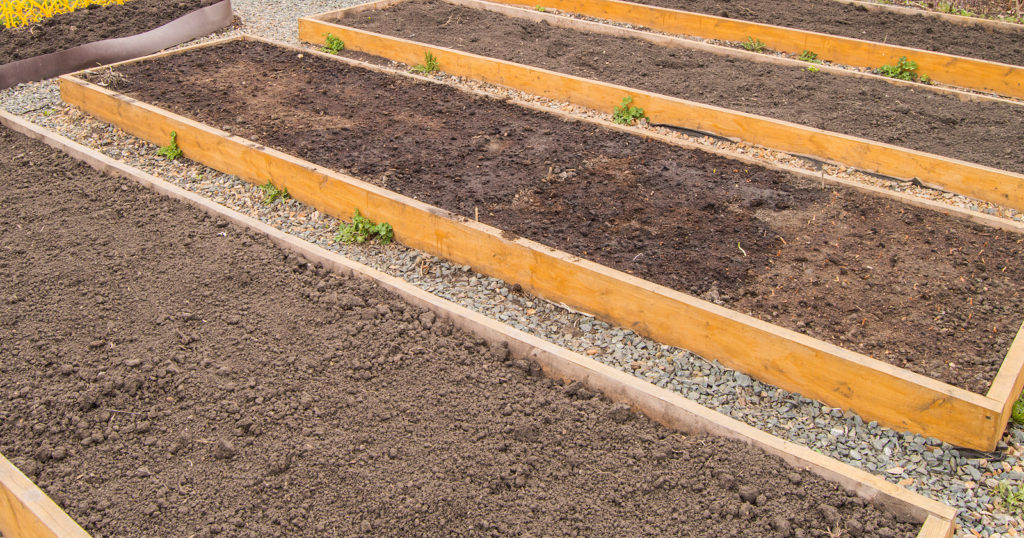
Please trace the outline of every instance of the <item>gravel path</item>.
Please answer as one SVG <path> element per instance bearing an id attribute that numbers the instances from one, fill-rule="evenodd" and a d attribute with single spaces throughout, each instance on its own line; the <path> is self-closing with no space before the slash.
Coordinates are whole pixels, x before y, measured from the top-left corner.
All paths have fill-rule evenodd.
<path id="1" fill-rule="evenodd" d="M 885 477 L 889 481 L 958 507 L 959 536 L 1019 536 L 1024 530 L 1023 513 L 1008 511 L 997 492 L 1001 483 L 1024 488 L 1024 428 L 1012 424 L 995 454 L 974 453 L 916 435 L 896 432 L 842 411 L 762 383 L 680 349 L 663 345 L 540 299 L 513 290 L 508 284 L 400 245 L 380 246 L 373 244 L 356 247 L 335 243 L 332 238 L 339 221 L 294 201 L 264 205 L 259 188 L 191 161 L 167 161 L 155 155 L 155 147 L 61 104 L 54 81 L 19 86 L 0 93 L 0 106 L 111 156 L 155 174 L 234 209 L 256 217 L 283 230 L 408 281 L 424 289 L 530 333 L 612 365 L 769 432 Z M 268 0 L 233 0 L 244 27 L 221 32 L 217 38 L 243 31 L 297 44 L 296 17 L 342 7 L 354 2 L 321 0 L 298 0 L 285 4 Z M 940 200 L 950 204 L 1024 220 L 1021 214 L 945 193 L 920 189 L 905 183 L 882 180 L 850 170 L 826 166 L 826 172 Z M 712 146 L 732 148 L 770 160 L 814 169 L 815 165 L 784 154 L 716 140 L 687 138 Z M 469 82 L 468 86 L 538 103 L 546 101 Z M 564 104 L 551 103 L 561 109 L 595 115 Z"/>

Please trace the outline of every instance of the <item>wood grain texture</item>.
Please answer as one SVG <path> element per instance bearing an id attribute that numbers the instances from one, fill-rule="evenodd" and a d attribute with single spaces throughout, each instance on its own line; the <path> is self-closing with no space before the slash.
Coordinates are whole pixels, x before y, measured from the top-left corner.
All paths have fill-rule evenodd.
<path id="1" fill-rule="evenodd" d="M 348 49 L 380 56 L 411 65 L 422 63 L 425 52 L 431 52 L 438 60 L 441 70 L 449 74 L 471 78 L 610 113 L 626 95 L 633 97 L 635 105 L 643 108 L 652 121 L 718 134 L 781 150 L 815 157 L 823 160 L 903 179 L 917 178 L 924 184 L 1024 211 L 1024 175 L 819 129 L 603 82 L 596 81 L 473 54 L 347 27 L 313 18 L 299 20 L 299 35 L 301 40 L 312 43 L 323 43 L 325 34 L 330 33 L 343 40 Z"/>
<path id="2" fill-rule="evenodd" d="M 172 129 L 178 132 L 178 142 L 186 157 L 260 185 L 270 180 L 298 200 L 333 216 L 346 218 L 357 208 L 371 219 L 392 223 L 399 242 L 519 285 L 532 293 L 573 307 L 668 344 L 686 348 L 765 381 L 842 408 L 853 409 L 869 420 L 875 420 L 899 430 L 915 431 L 960 445 L 990 450 L 1006 424 L 997 422 L 1002 403 L 755 319 L 522 238 L 512 239 L 501 231 L 259 145 L 71 77 L 63 77 L 60 82 L 64 100 L 143 139 L 162 145 Z"/>
<path id="3" fill-rule="evenodd" d="M 6 537 L 19 538 L 87 538 L 89 535 L 8 460 L 0 454 L 0 534 Z"/>
<path id="4" fill-rule="evenodd" d="M 886 506 L 894 513 L 908 516 L 924 523 L 919 536 L 923 538 L 946 536 L 952 532 L 955 509 L 892 484 L 880 478 L 804 447 L 778 438 L 684 398 L 677 393 L 646 383 L 617 369 L 582 356 L 429 293 L 399 278 L 388 275 L 281 231 L 253 218 L 215 203 L 200 195 L 190 192 L 0 110 L 0 123 L 46 143 L 100 170 L 133 180 L 161 194 L 184 201 L 211 215 L 266 235 L 276 244 L 332 271 L 371 280 L 418 306 L 428 309 L 488 342 L 507 344 L 513 356 L 538 361 L 546 374 L 554 378 L 577 380 L 619 402 L 623 402 L 668 427 L 686 432 L 712 434 L 742 441 L 780 457 L 796 468 L 808 470 L 868 499 Z"/>
<path id="5" fill-rule="evenodd" d="M 798 54 L 805 50 L 813 50 L 821 59 L 850 66 L 876 68 L 884 64 L 894 64 L 903 56 L 918 63 L 920 72 L 940 83 L 1017 98 L 1024 98 L 1024 67 L 953 55 L 784 27 L 614 0 L 545 0 L 539 5 L 597 18 L 629 23 L 668 33 L 728 41 L 741 42 L 751 36 L 765 43 L 769 49 Z M 495 2 L 529 6 L 534 4 L 527 0 L 490 0 Z"/>

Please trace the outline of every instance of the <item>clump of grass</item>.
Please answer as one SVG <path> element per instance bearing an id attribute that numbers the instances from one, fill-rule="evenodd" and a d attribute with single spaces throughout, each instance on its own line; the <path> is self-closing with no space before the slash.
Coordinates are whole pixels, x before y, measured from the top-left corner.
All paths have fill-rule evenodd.
<path id="1" fill-rule="evenodd" d="M 808 66 L 805 70 L 812 73 L 816 73 L 820 71 L 820 70 L 818 67 L 814 66 Z"/>
<path id="2" fill-rule="evenodd" d="M 337 55 L 344 50 L 345 46 L 344 42 L 339 38 L 330 33 L 325 33 L 325 45 L 320 51 Z"/>
<path id="3" fill-rule="evenodd" d="M 418 73 L 427 74 L 439 71 L 439 64 L 436 57 L 429 51 L 424 54 L 425 60 L 423 64 L 418 64 L 412 67 L 412 71 Z"/>
<path id="4" fill-rule="evenodd" d="M 642 119 L 647 118 L 643 109 L 632 105 L 633 100 L 631 96 L 627 96 L 622 99 L 621 105 L 614 107 L 613 118 L 613 122 L 622 125 L 632 125 Z"/>
<path id="5" fill-rule="evenodd" d="M 542 6 L 538 5 L 536 7 L 535 5 L 535 10 L 541 12 L 546 12 L 546 8 Z"/>
<path id="6" fill-rule="evenodd" d="M 799 60 L 810 63 L 822 63 L 818 56 L 815 52 L 809 50 L 805 50 L 800 53 Z"/>
<path id="7" fill-rule="evenodd" d="M 290 198 L 290 194 L 288 193 L 287 188 L 282 189 L 278 189 L 269 179 L 266 184 L 260 186 L 264 196 L 263 201 L 264 204 L 269 205 L 278 200 L 284 201 Z"/>
<path id="8" fill-rule="evenodd" d="M 1018 486 L 1014 487 L 1008 482 L 1004 480 L 996 487 L 995 492 L 1004 508 L 1008 512 L 1014 514 L 1024 514 L 1024 487 Z"/>
<path id="9" fill-rule="evenodd" d="M 930 76 L 917 74 L 918 64 L 904 56 L 902 56 L 895 65 L 884 65 L 873 71 L 877 74 L 884 76 L 901 80 L 922 82 L 926 84 L 930 83 Z"/>
<path id="10" fill-rule="evenodd" d="M 1011 411 L 1011 419 L 1016 423 L 1020 425 L 1024 425 L 1024 395 L 1023 393 L 1014 404 Z"/>
<path id="11" fill-rule="evenodd" d="M 157 150 L 157 155 L 166 157 L 169 160 L 175 160 L 182 156 L 182 152 L 177 143 L 177 135 L 176 131 L 171 131 L 170 136 L 170 144 L 162 147 Z"/>
<path id="12" fill-rule="evenodd" d="M 385 222 L 375 224 L 371 221 L 363 216 L 357 208 L 354 213 L 352 223 L 342 223 L 339 227 L 334 239 L 344 243 L 352 243 L 361 244 L 376 238 L 380 244 L 386 245 L 392 242 L 394 238 L 393 228 L 389 223 Z"/>
<path id="13" fill-rule="evenodd" d="M 766 44 L 763 42 L 750 36 L 746 40 L 740 43 L 740 46 L 746 50 L 753 52 L 763 52 L 766 48 Z"/>

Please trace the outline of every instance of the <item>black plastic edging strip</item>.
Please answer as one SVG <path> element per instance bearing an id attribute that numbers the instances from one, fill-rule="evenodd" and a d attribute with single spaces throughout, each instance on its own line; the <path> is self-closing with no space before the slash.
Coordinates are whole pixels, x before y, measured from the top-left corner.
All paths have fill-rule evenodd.
<path id="1" fill-rule="evenodd" d="M 0 90 L 25 82 L 41 80 L 88 68 L 131 59 L 150 54 L 211 33 L 232 23 L 233 13 L 230 0 L 222 0 L 214 4 L 200 8 L 149 31 L 131 36 L 98 41 L 51 53 L 0 65 Z"/>

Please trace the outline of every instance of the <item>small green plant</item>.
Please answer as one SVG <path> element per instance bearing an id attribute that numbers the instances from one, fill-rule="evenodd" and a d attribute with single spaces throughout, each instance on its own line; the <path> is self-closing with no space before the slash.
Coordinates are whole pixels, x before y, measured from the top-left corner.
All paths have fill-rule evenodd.
<path id="1" fill-rule="evenodd" d="M 162 147 L 157 150 L 157 155 L 166 157 L 169 160 L 174 160 L 182 156 L 182 152 L 177 143 L 177 135 L 176 131 L 171 131 L 170 136 L 170 144 Z"/>
<path id="2" fill-rule="evenodd" d="M 542 6 L 538 5 L 536 7 L 535 5 L 535 10 L 541 12 L 546 12 L 546 8 Z"/>
<path id="3" fill-rule="evenodd" d="M 752 37 L 748 36 L 746 40 L 740 43 L 740 46 L 746 50 L 753 52 L 763 52 L 766 48 L 766 44 L 759 40 L 757 40 Z"/>
<path id="4" fill-rule="evenodd" d="M 418 73 L 427 74 L 439 71 L 439 64 L 436 57 L 429 51 L 425 53 L 425 60 L 423 64 L 419 64 L 412 67 L 412 71 Z"/>
<path id="5" fill-rule="evenodd" d="M 266 184 L 260 186 L 264 196 L 263 199 L 263 203 L 269 205 L 278 200 L 286 200 L 290 198 L 287 188 L 282 189 L 278 189 L 269 179 Z"/>
<path id="6" fill-rule="evenodd" d="M 1011 411 L 1011 419 L 1016 423 L 1020 425 L 1024 425 L 1024 393 L 1014 404 Z"/>
<path id="7" fill-rule="evenodd" d="M 821 63 L 821 61 L 816 53 L 809 50 L 805 50 L 800 53 L 799 60 L 810 63 Z"/>
<path id="8" fill-rule="evenodd" d="M 337 55 L 345 48 L 344 42 L 339 38 L 328 32 L 325 36 L 325 46 L 321 48 L 321 51 Z"/>
<path id="9" fill-rule="evenodd" d="M 1020 486 L 1015 487 L 1011 486 L 1009 482 L 1004 480 L 998 484 L 995 491 L 1007 512 L 1019 514 L 1024 513 L 1024 489 Z"/>
<path id="10" fill-rule="evenodd" d="M 622 125 L 632 125 L 642 119 L 647 118 L 643 109 L 632 105 L 633 100 L 631 96 L 627 96 L 622 99 L 621 105 L 614 107 L 613 120 L 614 123 Z"/>
<path id="11" fill-rule="evenodd" d="M 812 73 L 816 73 L 820 71 L 821 70 L 817 67 L 813 66 L 808 66 L 805 70 Z"/>
<path id="12" fill-rule="evenodd" d="M 896 65 L 884 65 L 873 71 L 877 74 L 892 78 L 909 81 L 917 81 L 921 79 L 931 81 L 927 76 L 922 76 L 917 73 L 918 64 L 904 56 L 897 61 Z"/>
<path id="13" fill-rule="evenodd" d="M 382 245 L 390 244 L 393 241 L 394 235 L 392 226 L 386 222 L 375 224 L 367 218 L 363 217 L 357 207 L 354 213 L 352 223 L 342 223 L 339 227 L 334 239 L 344 243 L 354 243 L 361 244 L 373 239 L 375 236 Z"/>

